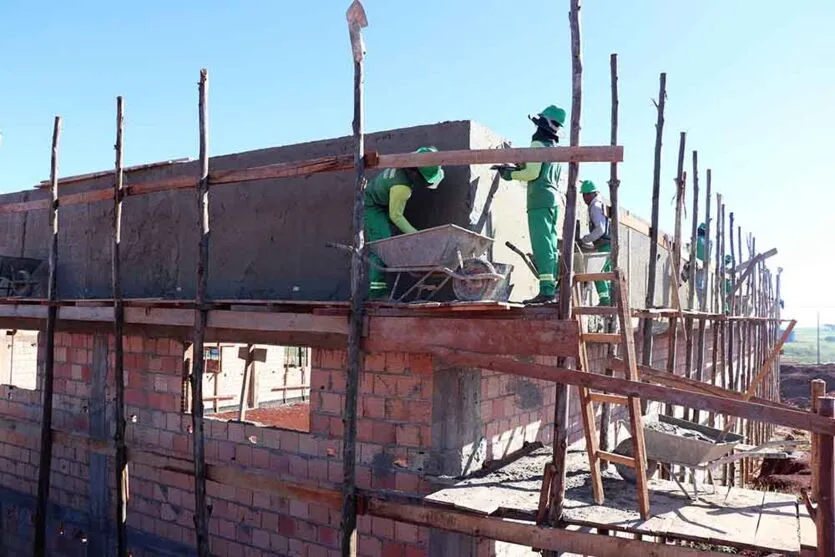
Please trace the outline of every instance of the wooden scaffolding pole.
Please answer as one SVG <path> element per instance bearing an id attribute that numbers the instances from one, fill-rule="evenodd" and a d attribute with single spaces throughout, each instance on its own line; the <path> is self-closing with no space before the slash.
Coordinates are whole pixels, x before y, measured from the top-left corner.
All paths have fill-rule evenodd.
<path id="1" fill-rule="evenodd" d="M 697 241 L 698 232 L 697 223 L 699 219 L 699 185 L 698 162 L 698 153 L 695 149 L 692 153 L 693 175 L 693 201 L 691 239 L 691 255 L 695 253 L 695 245 Z M 699 327 L 697 340 L 695 350 L 696 350 L 695 359 L 696 379 L 700 381 L 705 381 L 705 347 L 707 320 L 702 318 L 698 323 Z M 695 289 L 695 266 L 691 264 L 691 278 L 689 290 L 689 300 L 691 309 L 696 308 Z M 694 409 L 693 421 L 698 423 L 700 420 L 700 413 L 699 409 Z M 709 236 L 705 235 L 705 244 L 709 244 Z M 691 262 L 695 261 L 695 257 L 691 257 Z M 705 268 L 705 275 L 707 271 Z"/>
<path id="2" fill-rule="evenodd" d="M 617 163 L 612 162 L 610 166 L 609 189 L 611 210 L 610 215 L 611 220 L 610 225 L 611 249 L 609 257 L 612 269 L 619 270 L 619 231 L 620 221 L 619 214 L 618 191 L 620 183 Z M 610 56 L 611 109 L 610 145 L 616 145 L 618 133 L 618 107 L 619 109 L 617 54 L 613 52 Z M 599 446 L 602 451 L 610 451 L 609 430 L 611 419 L 611 404 L 605 401 L 601 406 L 601 422 Z M 608 347 L 609 356 L 616 356 L 616 348 L 611 343 Z M 614 333 L 614 321 L 609 319 L 610 327 L 609 333 Z M 619 284 L 613 280 L 610 284 L 612 288 L 618 288 Z M 613 299 L 618 299 L 618 292 L 612 292 Z M 612 370 L 607 367 L 605 373 L 611 376 Z"/>
<path id="3" fill-rule="evenodd" d="M 48 554 L 46 545 L 52 452 L 52 421 L 54 378 L 54 366 L 55 336 L 58 305 L 54 302 L 58 301 L 57 284 L 58 225 L 58 155 L 62 121 L 60 116 L 55 116 L 52 140 L 50 181 L 51 185 L 51 201 L 49 217 L 51 236 L 49 256 L 48 293 L 49 306 L 47 312 L 42 403 L 41 437 L 37 502 L 35 518 L 35 534 L 33 554 L 37 557 L 43 557 Z"/>
<path id="4" fill-rule="evenodd" d="M 655 288 L 657 269 L 659 225 L 659 207 L 660 185 L 661 159 L 664 119 L 664 111 L 666 100 L 666 73 L 660 73 L 659 94 L 656 104 L 657 110 L 656 133 L 654 159 L 652 199 L 652 210 L 650 234 L 650 249 L 648 269 L 647 288 L 645 307 L 649 309 L 655 306 Z M 642 325 L 642 365 L 652 366 L 652 318 L 644 318 Z"/>
<path id="5" fill-rule="evenodd" d="M 686 191 L 686 174 L 684 168 L 684 163 L 686 140 L 686 132 L 680 132 L 680 136 L 675 183 L 676 187 L 676 199 L 674 238 L 674 248 L 671 257 L 670 264 L 672 279 L 671 284 L 673 301 L 676 307 L 681 311 L 682 307 L 680 296 L 680 287 L 679 282 L 682 251 L 682 224 Z M 677 334 L 677 324 L 679 320 L 684 333 L 686 347 L 685 360 L 686 376 L 690 379 L 690 354 L 692 347 L 692 318 L 688 317 L 670 322 L 675 328 L 668 333 L 672 338 L 671 342 L 678 343 Z M 675 374 L 676 360 L 668 361 L 668 371 Z M 683 409 L 685 420 L 688 413 L 688 409 Z M 675 415 L 674 408 L 671 414 Z"/>
<path id="6" fill-rule="evenodd" d="M 565 495 L 567 442 L 569 421 L 569 393 L 568 384 L 558 383 L 556 387 L 553 445 L 553 455 L 554 475 L 550 487 L 548 523 L 555 525 L 561 520 Z M 577 197 L 576 183 L 578 178 L 579 166 L 577 162 L 570 162 L 568 168 L 568 178 L 566 194 L 566 211 L 563 228 L 559 275 L 559 309 L 558 314 L 560 319 L 572 319 L 572 286 Z M 580 15 L 581 4 L 579 0 L 570 0 L 569 22 L 570 26 L 572 65 L 572 104 L 570 126 L 570 145 L 575 146 L 580 144 L 580 126 L 582 103 L 582 61 Z M 576 362 L 563 362 L 566 367 L 575 366 Z"/>
<path id="7" fill-rule="evenodd" d="M 810 452 L 811 484 L 810 497 L 813 502 L 817 502 L 819 490 L 819 455 L 820 435 L 816 433 L 811 433 L 811 448 Z M 820 399 L 826 395 L 826 382 L 822 379 L 815 379 L 811 381 L 810 397 L 811 409 L 813 413 L 820 413 Z"/>
<path id="8" fill-rule="evenodd" d="M 817 506 L 815 514 L 815 519 L 817 530 L 817 554 L 821 557 L 832 557 L 835 553 L 835 482 L 833 466 L 835 462 L 835 444 L 832 436 L 822 434 L 819 438 L 818 463 L 818 483 Z M 835 418 L 835 397 L 821 397 L 819 415 L 829 419 Z"/>
<path id="9" fill-rule="evenodd" d="M 123 98 L 119 95 L 117 102 L 115 157 L 115 176 L 113 196 L 114 202 L 113 220 L 112 268 L 112 292 L 114 303 L 114 336 L 115 432 L 114 439 L 116 452 L 115 463 L 117 526 L 117 556 L 124 557 L 128 555 L 126 526 L 127 522 L 128 481 L 127 452 L 125 442 L 125 431 L 126 427 L 124 402 L 125 392 L 123 336 L 124 338 L 124 306 L 122 296 L 120 250 L 124 184 L 123 155 L 124 107 Z"/>
<path id="10" fill-rule="evenodd" d="M 193 360 L 191 380 L 192 406 L 192 425 L 195 499 L 195 510 L 194 519 L 198 557 L 210 557 L 208 522 L 208 510 L 206 502 L 206 466 L 205 462 L 203 380 L 205 365 L 204 343 L 208 317 L 208 312 L 206 308 L 210 233 L 208 184 L 209 166 L 208 142 L 207 101 L 208 76 L 206 68 L 200 71 L 199 90 L 199 155 L 201 174 L 197 194 L 200 234 L 198 249 L 196 280 L 196 305 L 193 350 Z"/>
<path id="11" fill-rule="evenodd" d="M 364 49 L 362 29 L 368 25 L 366 14 L 360 0 L 354 0 L 346 13 L 354 63 L 354 82 L 353 135 L 355 146 L 354 161 L 356 176 L 352 213 L 353 249 L 351 264 L 351 305 L 348 334 L 346 391 L 343 416 L 344 428 L 343 459 L 343 493 L 341 527 L 341 557 L 355 557 L 357 553 L 357 511 L 356 460 L 357 404 L 360 373 L 363 363 L 361 344 L 364 304 L 366 296 L 365 278 L 368 267 L 363 258 L 365 249 L 364 226 L 364 206 L 363 199 L 366 186 L 364 159 L 364 94 L 363 87 Z"/>

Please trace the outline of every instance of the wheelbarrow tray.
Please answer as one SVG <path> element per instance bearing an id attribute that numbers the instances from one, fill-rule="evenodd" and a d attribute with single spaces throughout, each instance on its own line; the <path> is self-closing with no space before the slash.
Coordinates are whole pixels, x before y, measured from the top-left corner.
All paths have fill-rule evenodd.
<path id="1" fill-rule="evenodd" d="M 744 439 L 740 434 L 729 433 L 725 434 L 720 430 L 672 417 L 656 414 L 650 414 L 644 417 L 644 433 L 647 459 L 656 460 L 661 462 L 694 467 L 702 467 L 720 458 L 729 452 Z M 654 429 L 651 425 L 659 423 L 697 432 L 714 441 L 712 442 L 692 438 Z"/>
<path id="2" fill-rule="evenodd" d="M 459 253 L 462 260 L 481 257 L 493 243 L 493 239 L 470 231 L 455 225 L 449 224 L 367 243 L 369 250 L 380 258 L 387 268 L 431 268 L 435 267 L 457 269 L 459 265 Z"/>

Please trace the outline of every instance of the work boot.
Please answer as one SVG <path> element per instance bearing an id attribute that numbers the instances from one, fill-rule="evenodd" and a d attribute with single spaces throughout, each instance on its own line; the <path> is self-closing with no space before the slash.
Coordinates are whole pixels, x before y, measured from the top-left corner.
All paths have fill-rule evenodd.
<path id="1" fill-rule="evenodd" d="M 549 304 L 556 303 L 557 299 L 557 295 L 548 295 L 539 293 L 538 295 L 531 299 L 523 301 L 523 304 L 526 305 Z"/>
<path id="2" fill-rule="evenodd" d="M 603 297 L 599 299 L 598 307 L 599 306 L 611 306 L 611 302 L 610 298 L 606 297 Z"/>

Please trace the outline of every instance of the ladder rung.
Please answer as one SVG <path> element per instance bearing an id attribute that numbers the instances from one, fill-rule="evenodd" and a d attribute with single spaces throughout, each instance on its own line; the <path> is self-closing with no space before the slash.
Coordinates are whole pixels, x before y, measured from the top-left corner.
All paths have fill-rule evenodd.
<path id="1" fill-rule="evenodd" d="M 589 392 L 588 395 L 589 399 L 596 402 L 610 403 L 614 404 L 625 405 L 629 403 L 629 398 L 625 396 L 612 394 L 593 392 Z"/>
<path id="2" fill-rule="evenodd" d="M 616 276 L 614 273 L 610 272 L 607 273 L 604 272 L 600 273 L 576 273 L 574 276 L 574 282 L 585 282 L 604 281 L 615 280 Z"/>
<path id="3" fill-rule="evenodd" d="M 574 307 L 573 310 L 574 315 L 617 315 L 617 308 L 609 306 L 598 306 L 594 307 L 584 306 L 580 306 L 578 307 Z"/>
<path id="4" fill-rule="evenodd" d="M 622 342 L 622 335 L 615 333 L 582 333 L 582 340 L 586 342 L 618 344 Z"/>
<path id="5" fill-rule="evenodd" d="M 607 451 L 598 450 L 596 454 L 596 458 L 606 460 L 610 462 L 624 465 L 628 467 L 635 468 L 636 463 L 634 458 L 609 452 Z"/>

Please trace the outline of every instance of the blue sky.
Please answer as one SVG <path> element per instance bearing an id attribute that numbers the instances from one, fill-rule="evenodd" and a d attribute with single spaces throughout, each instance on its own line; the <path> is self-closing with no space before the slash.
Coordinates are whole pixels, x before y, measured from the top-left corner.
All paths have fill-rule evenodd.
<path id="1" fill-rule="evenodd" d="M 65 118 L 60 172 L 65 175 L 110 168 L 113 162 L 115 96 L 126 96 L 126 164 L 197 155 L 196 83 L 200 66 L 209 67 L 211 152 L 215 154 L 350 134 L 352 69 L 344 14 L 348 0 L 224 2 L 217 0 L 112 4 L 104 1 L 54 2 L 7 0 L 0 5 L 0 133 L 0 191 L 24 190 L 48 175 L 51 120 L 56 113 Z M 669 74 L 662 189 L 661 224 L 671 231 L 674 211 L 672 202 L 678 131 L 687 131 L 688 168 L 691 148 L 698 149 L 702 168 L 713 168 L 714 185 L 745 231 L 754 231 L 758 247 L 780 249 L 771 266 L 783 265 L 787 310 L 805 321 L 813 321 L 816 308 L 835 321 L 835 304 L 829 288 L 810 276 L 826 266 L 820 247 L 832 235 L 827 216 L 835 202 L 828 165 L 830 131 L 834 126 L 835 2 L 814 0 L 789 5 L 775 0 L 635 0 L 587 0 L 583 9 L 584 72 L 583 144 L 606 144 L 609 136 L 609 53 L 618 52 L 620 61 L 621 141 L 626 150 L 621 172 L 623 206 L 649 218 L 656 97 L 659 71 Z M 567 0 L 423 0 L 367 0 L 367 128 L 375 130 L 457 119 L 476 119 L 520 145 L 526 145 L 531 129 L 525 115 L 552 103 L 570 105 L 570 62 Z M 586 165 L 581 174 L 602 183 L 608 175 L 607 166 Z"/>

